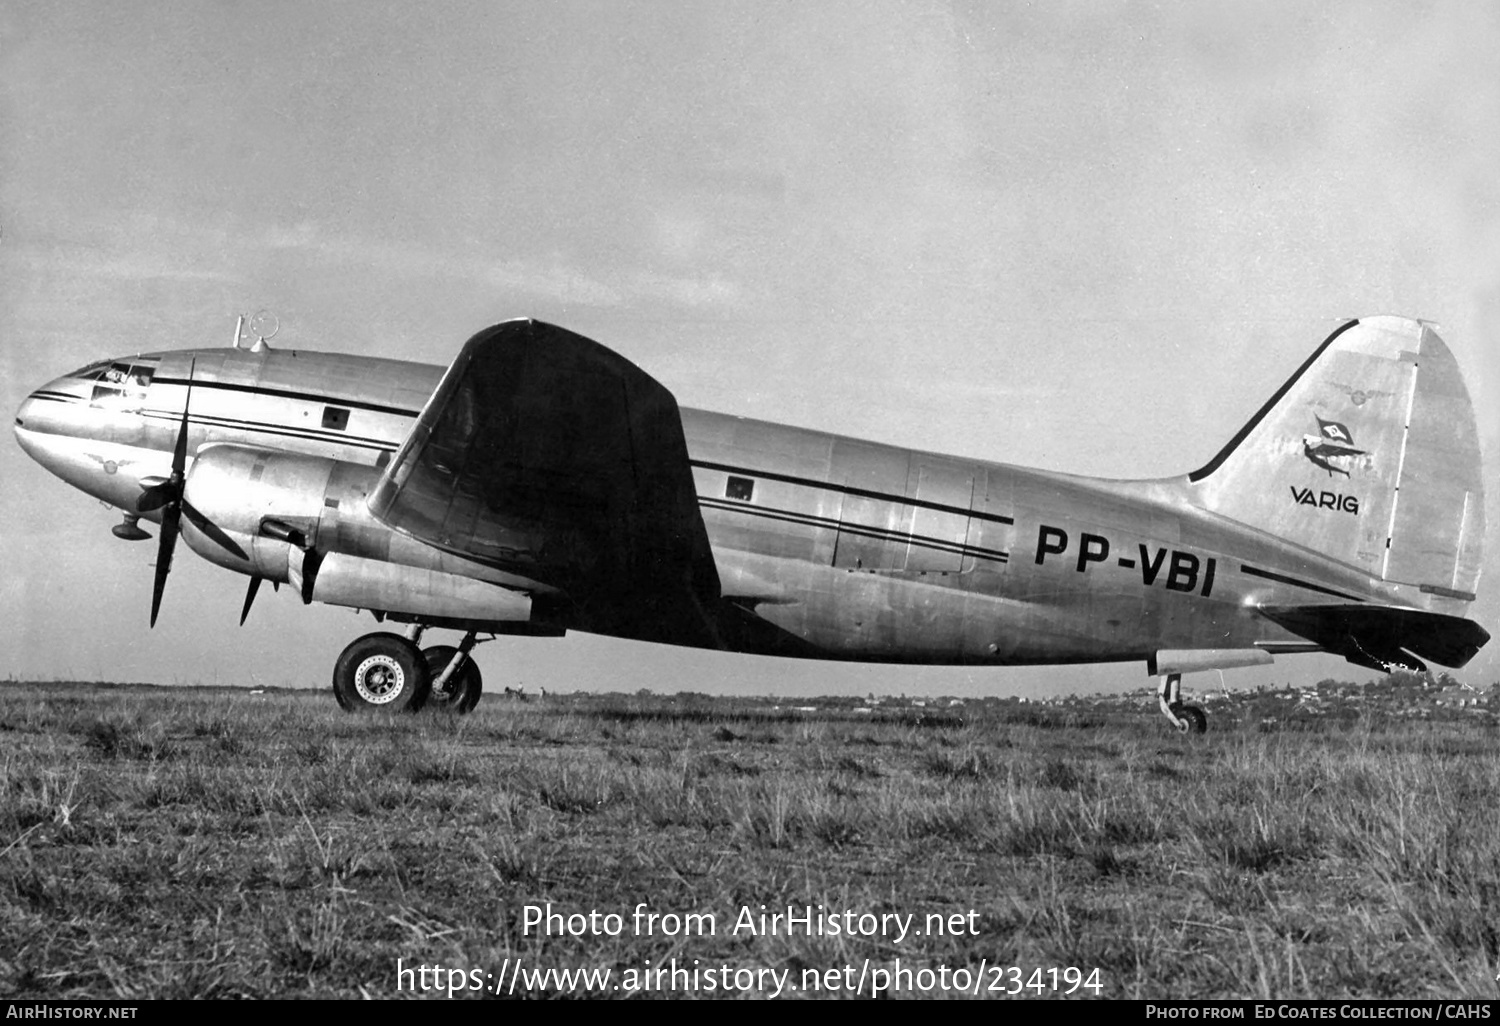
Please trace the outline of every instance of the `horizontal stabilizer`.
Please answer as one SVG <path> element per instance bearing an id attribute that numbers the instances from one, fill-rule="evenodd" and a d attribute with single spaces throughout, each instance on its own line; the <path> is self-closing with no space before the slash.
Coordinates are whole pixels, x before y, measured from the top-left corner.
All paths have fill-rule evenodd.
<path id="1" fill-rule="evenodd" d="M 1270 652 L 1256 648 L 1210 649 L 1158 650 L 1147 662 L 1148 673 L 1153 676 L 1197 672 L 1273 664 L 1273 657 Z"/>
<path id="2" fill-rule="evenodd" d="M 1425 670 L 1424 659 L 1449 667 L 1463 667 L 1489 639 L 1489 633 L 1473 621 L 1454 616 L 1409 608 L 1358 604 L 1305 606 L 1263 606 L 1258 612 L 1282 627 L 1321 646 L 1326 651 L 1339 654 L 1359 666 L 1385 671 L 1400 667 Z"/>

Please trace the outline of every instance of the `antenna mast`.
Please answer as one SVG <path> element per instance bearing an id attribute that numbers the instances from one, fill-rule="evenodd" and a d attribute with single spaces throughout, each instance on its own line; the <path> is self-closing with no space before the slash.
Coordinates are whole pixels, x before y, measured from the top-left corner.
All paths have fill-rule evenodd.
<path id="1" fill-rule="evenodd" d="M 249 329 L 251 333 L 257 339 L 249 351 L 256 353 L 269 350 L 268 340 L 276 335 L 279 330 L 279 320 L 276 315 L 268 310 L 262 309 L 250 318 Z"/>

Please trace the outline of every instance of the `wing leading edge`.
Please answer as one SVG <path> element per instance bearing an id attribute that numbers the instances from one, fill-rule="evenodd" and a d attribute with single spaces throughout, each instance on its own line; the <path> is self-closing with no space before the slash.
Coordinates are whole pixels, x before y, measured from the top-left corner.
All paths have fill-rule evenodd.
<path id="1" fill-rule="evenodd" d="M 678 406 L 671 392 L 633 364 L 596 342 L 546 323 L 522 319 L 495 325 L 471 337 L 453 362 L 371 495 L 370 512 L 387 524 L 425 542 L 525 577 L 561 594 L 554 615 L 580 630 L 702 647 L 721 647 L 712 614 L 720 598 L 720 584 L 697 499 Z"/>

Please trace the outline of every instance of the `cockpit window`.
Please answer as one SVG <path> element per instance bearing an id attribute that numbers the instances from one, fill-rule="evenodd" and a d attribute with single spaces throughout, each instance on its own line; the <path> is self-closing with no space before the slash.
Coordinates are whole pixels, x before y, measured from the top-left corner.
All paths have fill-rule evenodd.
<path id="1" fill-rule="evenodd" d="M 128 401 L 135 402 L 143 400 L 154 374 L 155 364 L 130 363 L 117 361 L 99 365 L 97 372 L 90 374 L 89 378 L 96 381 L 90 402 L 97 404 L 117 404 Z M 85 371 L 94 371 L 94 368 L 85 368 Z"/>
<path id="2" fill-rule="evenodd" d="M 98 380 L 114 361 L 105 360 L 91 364 L 71 373 L 67 377 L 80 378 L 86 380 Z"/>

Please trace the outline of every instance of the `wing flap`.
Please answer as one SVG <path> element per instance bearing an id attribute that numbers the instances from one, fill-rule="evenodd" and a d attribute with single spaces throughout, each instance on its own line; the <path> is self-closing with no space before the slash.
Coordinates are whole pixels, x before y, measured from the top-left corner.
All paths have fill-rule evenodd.
<path id="1" fill-rule="evenodd" d="M 370 497 L 370 509 L 378 519 L 423 541 L 558 588 L 567 596 L 566 617 L 578 629 L 650 640 L 718 647 L 713 617 L 721 589 L 698 504 L 677 402 L 668 390 L 632 363 L 596 342 L 540 321 L 509 321 L 477 333 L 460 351 Z"/>

